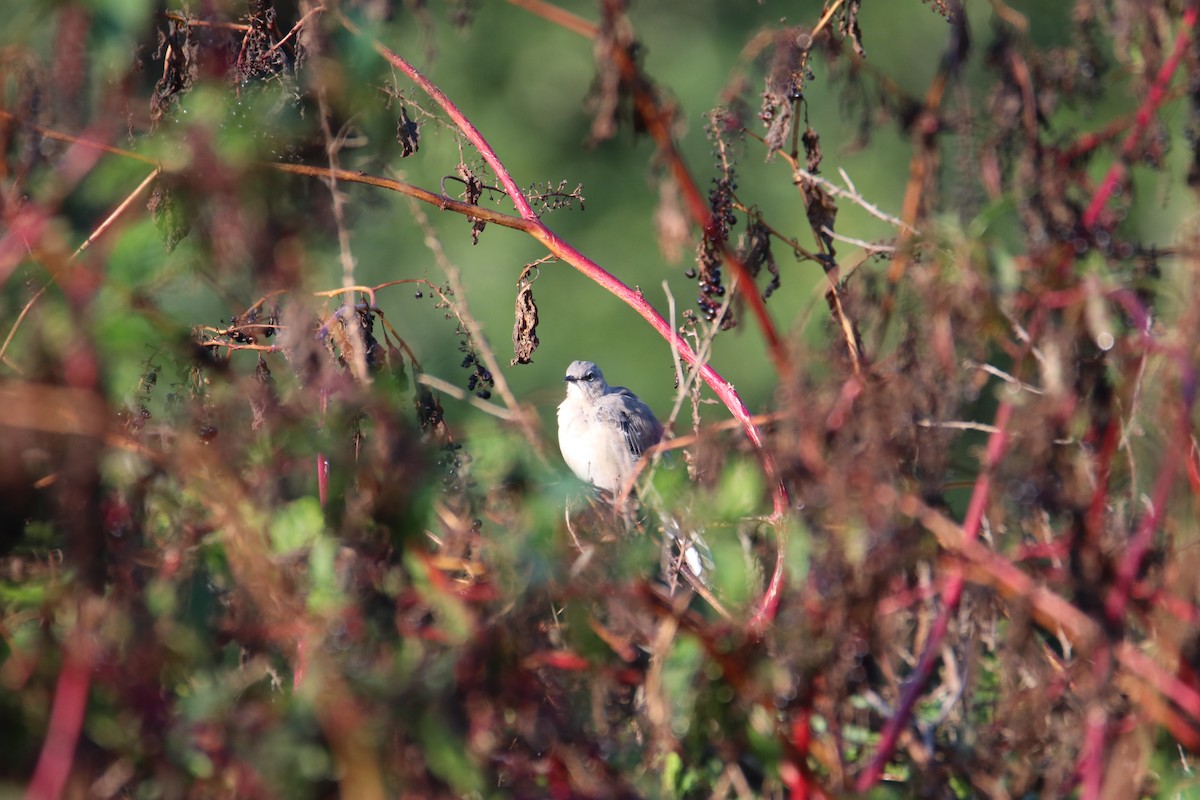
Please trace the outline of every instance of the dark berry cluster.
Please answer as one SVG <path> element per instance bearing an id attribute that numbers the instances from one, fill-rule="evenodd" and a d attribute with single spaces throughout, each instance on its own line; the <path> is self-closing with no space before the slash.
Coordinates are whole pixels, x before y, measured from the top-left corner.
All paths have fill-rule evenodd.
<path id="1" fill-rule="evenodd" d="M 698 305 L 708 321 L 714 320 L 720 312 L 726 290 L 723 284 L 721 270 L 724 252 L 731 228 L 736 222 L 734 211 L 734 193 L 736 185 L 731 170 L 725 176 L 714 181 L 714 187 L 709 195 L 710 217 L 697 253 L 698 275 L 696 270 L 688 269 L 688 278 L 697 278 L 700 289 Z M 721 320 L 722 329 L 731 328 L 737 323 L 728 308 Z"/>
<path id="2" fill-rule="evenodd" d="M 480 360 L 478 356 L 471 347 L 468 339 L 462 339 L 459 343 L 459 350 L 465 354 L 461 364 L 462 368 L 473 370 L 468 378 L 467 389 L 482 399 L 489 399 L 494 388 L 494 378 L 492 374 Z"/>
<path id="3" fill-rule="evenodd" d="M 472 370 L 467 382 L 467 389 L 482 399 L 490 399 L 494 386 L 494 377 L 480 360 L 471 343 L 471 334 L 459 318 L 459 323 L 454 334 L 460 337 L 458 348 L 464 355 L 461 365 L 463 369 Z M 450 299 L 455 294 L 453 289 L 448 283 L 441 286 L 428 284 L 432 291 L 432 296 L 437 298 L 433 308 L 444 312 L 444 318 L 449 321 L 459 316 Z M 418 289 L 413 296 L 417 299 L 423 299 L 424 293 Z"/>
<path id="4" fill-rule="evenodd" d="M 278 304 L 267 309 L 260 305 L 255 305 L 242 314 L 232 317 L 227 327 L 227 334 L 232 342 L 243 344 L 255 344 L 259 335 L 268 338 L 274 336 L 279 324 L 279 318 L 280 310 Z"/>

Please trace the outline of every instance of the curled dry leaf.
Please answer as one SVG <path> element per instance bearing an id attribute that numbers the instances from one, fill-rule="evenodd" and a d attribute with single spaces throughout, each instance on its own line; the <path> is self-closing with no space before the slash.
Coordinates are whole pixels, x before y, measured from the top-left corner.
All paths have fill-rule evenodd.
<path id="1" fill-rule="evenodd" d="M 159 32 L 158 51 L 155 57 L 161 57 L 164 63 L 162 75 L 155 86 L 151 98 L 151 117 L 152 127 L 156 126 L 172 104 L 188 91 L 199 76 L 198 54 L 199 46 L 192 34 L 192 28 L 186 20 L 169 19 L 166 32 Z"/>
<path id="2" fill-rule="evenodd" d="M 460 163 L 456 168 L 456 173 L 465 185 L 464 201 L 472 205 L 477 205 L 483 193 L 484 187 L 483 183 L 473 170 L 464 163 Z M 473 244 L 477 244 L 481 233 L 486 225 L 484 221 L 477 219 L 472 221 L 472 238 Z"/>
<path id="3" fill-rule="evenodd" d="M 767 299 L 780 285 L 780 275 L 779 268 L 771 250 L 770 231 L 758 218 L 752 218 L 740 239 L 738 255 L 752 275 L 757 278 L 763 267 L 766 267 L 772 278 L 762 290 L 763 300 Z"/>
<path id="4" fill-rule="evenodd" d="M 419 126 L 409 116 L 405 107 L 401 105 L 397 125 L 397 140 L 402 147 L 401 157 L 406 158 L 415 154 L 419 149 Z"/>
<path id="5" fill-rule="evenodd" d="M 814 181 L 805 180 L 802 185 L 807 217 L 815 237 L 821 244 L 827 258 L 825 263 L 826 269 L 833 267 L 836 253 L 832 235 L 838 210 L 835 200 L 821 185 Z"/>
<path id="6" fill-rule="evenodd" d="M 513 333 L 514 356 L 511 365 L 532 363 L 532 356 L 540 343 L 536 330 L 538 323 L 538 311 L 532 291 L 532 284 L 535 277 L 531 273 L 537 268 L 534 263 L 525 267 L 518 282 L 518 291 L 516 299 L 515 318 Z"/>
<path id="7" fill-rule="evenodd" d="M 841 34 L 850 41 L 856 55 L 860 58 L 866 58 L 866 53 L 862 43 L 862 33 L 858 20 L 858 16 L 862 0 L 849 0 L 843 8 L 838 27 Z"/>
<path id="8" fill-rule="evenodd" d="M 808 63 L 811 38 L 807 32 L 793 28 L 780 30 L 776 35 L 770 68 L 765 80 L 760 118 L 767 127 L 766 141 L 769 160 L 775 151 L 784 149 L 792 129 L 796 101 L 802 98 L 809 70 Z"/>

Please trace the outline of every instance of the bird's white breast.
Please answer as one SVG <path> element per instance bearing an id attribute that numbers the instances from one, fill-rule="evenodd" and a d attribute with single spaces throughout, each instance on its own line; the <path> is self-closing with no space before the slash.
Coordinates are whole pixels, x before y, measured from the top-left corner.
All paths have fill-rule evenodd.
<path id="1" fill-rule="evenodd" d="M 594 404 L 589 408 L 569 395 L 558 409 L 558 422 L 559 444 L 564 460 L 578 478 L 615 494 L 631 471 L 631 455 L 625 447 L 623 438 L 607 428 L 596 417 Z"/>

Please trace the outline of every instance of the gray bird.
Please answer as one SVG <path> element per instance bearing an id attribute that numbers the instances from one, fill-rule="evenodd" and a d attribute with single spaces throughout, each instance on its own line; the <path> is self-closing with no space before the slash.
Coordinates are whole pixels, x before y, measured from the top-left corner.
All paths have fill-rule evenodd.
<path id="1" fill-rule="evenodd" d="M 643 453 L 663 439 L 663 428 L 647 405 L 625 387 L 609 387 L 598 365 L 587 361 L 573 361 L 566 371 L 567 396 L 558 408 L 558 428 L 560 449 L 565 461 L 577 477 L 616 497 L 632 474 Z M 674 544 L 674 556 L 667 562 L 678 562 L 703 584 L 707 584 L 706 574 L 712 567 L 711 553 L 697 531 L 684 532 L 673 515 L 659 513 L 664 532 Z"/>
<path id="2" fill-rule="evenodd" d="M 643 453 L 662 439 L 663 428 L 647 405 L 627 388 L 608 386 L 599 367 L 590 361 L 573 361 L 566 372 L 567 395 L 557 412 L 560 449 L 566 463 L 579 478 L 616 496 L 632 473 Z"/>

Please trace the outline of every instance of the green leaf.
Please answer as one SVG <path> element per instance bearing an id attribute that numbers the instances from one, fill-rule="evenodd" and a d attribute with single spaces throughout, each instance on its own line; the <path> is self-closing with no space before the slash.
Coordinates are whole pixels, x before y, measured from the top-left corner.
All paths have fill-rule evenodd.
<path id="1" fill-rule="evenodd" d="M 725 519 L 738 519 L 758 512 L 763 490 L 763 481 L 761 467 L 746 460 L 738 460 L 728 464 L 722 474 L 717 491 L 715 504 L 718 514 Z"/>
<path id="2" fill-rule="evenodd" d="M 310 582 L 310 590 L 308 598 L 309 607 L 316 611 L 332 611 L 340 607 L 345 600 L 336 571 L 336 558 L 339 546 L 332 538 L 323 537 L 313 543 L 308 557 L 308 575 Z"/>
<path id="3" fill-rule="evenodd" d="M 419 727 L 419 736 L 424 747 L 424 758 L 431 772 L 451 786 L 458 796 L 481 793 L 485 784 L 477 765 L 467 756 L 463 740 L 449 730 L 446 719 L 441 715 L 429 713 L 422 717 Z"/>
<path id="4" fill-rule="evenodd" d="M 280 510 L 271 521 L 269 528 L 269 537 L 274 551 L 279 554 L 290 553 L 313 545 L 319 540 L 325 529 L 324 514 L 316 497 L 305 497 L 292 502 Z"/>
<path id="5" fill-rule="evenodd" d="M 678 796 L 677 789 L 682 768 L 682 760 L 678 753 L 670 750 L 663 759 L 661 788 L 665 796 L 670 797 Z"/>

